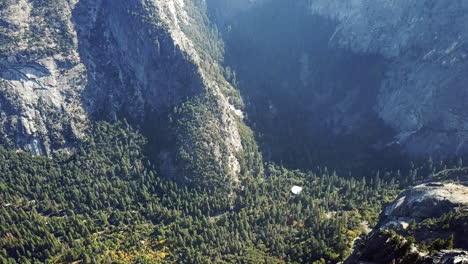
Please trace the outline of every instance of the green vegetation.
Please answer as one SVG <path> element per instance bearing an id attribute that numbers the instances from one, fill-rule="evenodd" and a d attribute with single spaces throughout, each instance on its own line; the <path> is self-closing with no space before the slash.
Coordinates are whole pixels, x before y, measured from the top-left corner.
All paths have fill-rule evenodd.
<path id="1" fill-rule="evenodd" d="M 230 185 L 228 181 L 232 172 L 227 166 L 229 161 L 227 152 L 230 147 L 222 137 L 220 122 L 220 114 L 217 110 L 220 108 L 217 101 L 213 97 L 207 96 L 200 96 L 192 99 L 184 103 L 176 109 L 173 119 L 175 123 L 177 152 L 177 167 L 183 172 L 183 177 L 192 182 L 197 183 L 201 186 L 211 186 L 215 188 L 222 188 Z M 196 178 L 188 179 L 188 177 L 196 175 Z"/>
<path id="2" fill-rule="evenodd" d="M 0 263 L 70 263 L 77 260 L 86 263 L 163 263 L 295 263 L 319 261 L 334 263 L 344 258 L 349 252 L 351 241 L 362 232 L 362 221 L 374 222 L 384 201 L 392 199 L 398 194 L 397 181 L 377 178 L 367 179 L 343 178 L 325 168 L 318 168 L 313 172 L 292 171 L 270 164 L 265 165 L 265 177 L 245 177 L 241 190 L 232 194 L 197 187 L 181 186 L 160 177 L 146 158 L 143 149 L 147 141 L 126 124 L 99 123 L 94 126 L 92 135 L 88 141 L 82 144 L 76 154 L 58 156 L 52 159 L 32 156 L 26 153 L 0 149 Z M 304 192 L 295 197 L 288 189 L 294 184 L 304 186 Z"/>
<path id="3" fill-rule="evenodd" d="M 395 230 L 381 229 L 374 232 L 366 238 L 367 240 L 363 245 L 361 242 L 358 255 L 365 256 L 359 260 L 366 261 L 374 261 L 378 260 L 384 263 L 400 263 L 404 264 L 417 263 L 427 263 L 421 260 L 427 255 L 435 254 L 443 250 L 450 250 L 456 248 L 467 248 L 467 243 L 466 238 L 468 234 L 467 228 L 468 224 L 468 213 L 460 211 L 449 213 L 439 218 L 433 218 L 427 219 L 417 224 L 413 221 L 406 230 L 401 229 Z"/>
<path id="4" fill-rule="evenodd" d="M 419 249 L 424 252 L 428 252 L 432 253 L 443 249 L 464 248 L 468 247 L 468 241 L 465 239 L 468 235 L 468 212 L 462 209 L 459 211 L 447 213 L 439 218 L 429 218 L 414 226 L 406 231 L 405 235 L 410 235 L 417 238 L 418 246 Z M 432 236 L 426 236 L 429 232 Z"/>
<path id="5" fill-rule="evenodd" d="M 430 168 L 413 166 L 408 175 L 398 172 L 378 173 L 371 177 L 341 177 L 329 169 L 317 167 L 313 172 L 292 171 L 266 162 L 263 171 L 243 170 L 242 186 L 234 192 L 227 193 L 218 188 L 204 188 L 178 184 L 160 177 L 144 154 L 146 139 L 124 123 L 111 124 L 100 122 L 94 125 L 89 140 L 80 146 L 75 154 L 57 156 L 53 158 L 35 157 L 23 152 L 10 151 L 0 148 L 0 263 L 71 263 L 78 261 L 86 263 L 197 263 L 335 263 L 348 256 L 353 240 L 364 231 L 363 224 L 367 222 L 374 224 L 383 204 L 394 199 L 406 183 L 400 180 L 412 177 L 416 181 L 422 179 L 418 172 Z M 294 185 L 300 185 L 305 189 L 300 195 L 291 195 L 290 188 Z M 249 155 L 259 155 L 246 144 Z M 447 217 L 436 223 L 451 223 Z M 244 167 L 262 166 L 258 164 L 248 164 Z M 439 242 L 431 248 L 439 248 Z M 242 133 L 252 133 L 248 129 Z"/>

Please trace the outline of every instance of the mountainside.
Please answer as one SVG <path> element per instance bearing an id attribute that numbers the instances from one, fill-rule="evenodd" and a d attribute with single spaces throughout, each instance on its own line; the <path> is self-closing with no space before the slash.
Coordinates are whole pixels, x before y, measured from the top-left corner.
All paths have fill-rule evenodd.
<path id="1" fill-rule="evenodd" d="M 1 139 L 3 145 L 49 156 L 55 151 L 70 151 L 76 141 L 84 140 L 89 120 L 100 119 L 110 120 L 125 119 L 144 130 L 154 144 L 153 153 L 167 175 L 183 174 L 183 178 L 190 178 L 191 172 L 209 167 L 217 174 L 222 171 L 233 182 L 260 160 L 256 148 L 251 132 L 242 122 L 246 113 L 249 117 L 248 124 L 262 136 L 258 138 L 266 158 L 295 167 L 311 168 L 309 164 L 333 163 L 337 150 L 358 165 L 378 152 L 392 150 L 418 156 L 461 155 L 467 152 L 467 114 L 464 107 L 468 101 L 465 74 L 467 67 L 466 41 L 468 34 L 463 22 L 468 8 L 463 1 L 453 1 L 448 4 L 431 4 L 426 1 L 398 1 L 388 4 L 366 1 L 347 3 L 324 1 L 298 1 L 291 4 L 278 0 L 258 1 L 84 1 L 49 1 L 3 0 L 1 13 L 2 49 Z M 240 88 L 247 104 L 246 109 L 236 87 Z"/>
<path id="2" fill-rule="evenodd" d="M 258 154 L 250 130 L 243 124 L 242 101 L 238 93 L 224 78 L 215 57 L 220 53 L 221 45 L 209 28 L 206 19 L 193 3 L 177 1 L 43 1 L 2 1 L 2 35 L 5 40 L 2 44 L 2 102 L 0 106 L 2 117 L 2 143 L 8 147 L 23 149 L 35 154 L 50 155 L 55 151 L 68 150 L 80 140 L 86 138 L 86 127 L 95 119 L 115 120 L 124 118 L 142 129 L 152 142 L 152 149 L 165 174 L 185 181 L 196 173 L 197 181 L 216 182 L 213 178 L 218 175 L 225 175 L 219 180 L 218 185 L 235 185 L 241 175 L 250 170 L 254 162 L 256 171 L 261 171 Z"/>
<path id="3" fill-rule="evenodd" d="M 448 3 L 434 3 L 430 1 L 297 1 L 291 2 L 276 0 L 264 1 L 250 1 L 223 16 L 224 11 L 231 1 L 212 1 L 210 13 L 222 34 L 226 44 L 225 64 L 233 69 L 239 87 L 246 100 L 251 125 L 262 134 L 261 142 L 267 158 L 287 163 L 291 167 L 306 167 L 321 159 L 322 163 L 336 157 L 336 150 L 348 160 L 354 159 L 357 153 L 370 153 L 394 149 L 414 157 L 425 155 L 441 156 L 454 154 L 459 155 L 467 152 L 467 114 L 465 106 L 468 102 L 467 75 L 468 66 L 466 16 L 468 8 L 465 1 L 452 1 Z"/>
<path id="4" fill-rule="evenodd" d="M 373 108 L 384 121 L 396 130 L 396 143 L 404 145 L 406 150 L 413 153 L 462 153 L 467 151 L 467 122 L 468 114 L 464 106 L 468 101 L 468 89 L 466 89 L 468 65 L 468 29 L 465 22 L 467 18 L 468 3 L 462 0 L 446 2 L 420 1 L 371 1 L 361 0 L 344 3 L 340 1 L 323 1 L 311 1 L 310 9 L 313 13 L 329 17 L 337 22 L 335 32 L 329 41 L 331 45 L 348 48 L 358 53 L 372 53 L 381 55 L 388 60 L 385 76 L 380 86 L 376 103 Z"/>
<path id="5" fill-rule="evenodd" d="M 0 263 L 14 264 L 43 263 L 184 263 L 311 264 L 336 263 L 461 263 L 467 262 L 467 174 L 462 158 L 468 154 L 468 1 L 454 0 L 438 3 L 428 0 L 57 0 L 0 0 Z"/>

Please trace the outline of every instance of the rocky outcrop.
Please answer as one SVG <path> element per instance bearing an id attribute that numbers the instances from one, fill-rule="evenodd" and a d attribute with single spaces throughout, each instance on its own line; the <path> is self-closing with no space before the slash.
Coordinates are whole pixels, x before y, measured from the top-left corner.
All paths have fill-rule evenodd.
<path id="1" fill-rule="evenodd" d="M 436 253 L 422 263 L 435 264 L 467 264 L 468 262 L 468 253 L 467 251 L 457 250 L 443 250 L 437 253 Z"/>
<path id="2" fill-rule="evenodd" d="M 464 264 L 468 263 L 468 251 L 459 249 L 451 250 L 442 250 L 431 253 L 419 251 L 417 247 L 405 240 L 390 232 L 380 231 L 375 231 L 366 240 L 365 245 L 357 247 L 353 253 L 343 264 L 391 264 L 395 263 L 414 264 Z"/>
<path id="3" fill-rule="evenodd" d="M 467 264 L 468 262 L 468 253 L 467 251 L 457 250 L 443 250 L 438 253 L 434 254 L 434 255 L 427 259 L 425 263 L 444 264 Z"/>
<path id="4" fill-rule="evenodd" d="M 416 186 L 406 191 L 398 198 L 386 207 L 382 213 L 380 221 L 376 229 L 371 232 L 355 249 L 345 263 L 468 263 L 468 244 L 466 240 L 468 221 L 468 188 L 465 181 L 459 182 L 447 181 L 447 177 L 444 182 L 430 182 Z"/>
<path id="5" fill-rule="evenodd" d="M 391 223 L 400 219 L 407 219 L 420 221 L 429 218 L 438 218 L 447 213 L 458 210 L 463 210 L 463 208 L 468 208 L 468 187 L 464 185 L 452 183 L 431 182 L 416 186 L 407 191 L 395 201 L 385 208 L 383 215 L 383 227 L 390 225 Z"/>

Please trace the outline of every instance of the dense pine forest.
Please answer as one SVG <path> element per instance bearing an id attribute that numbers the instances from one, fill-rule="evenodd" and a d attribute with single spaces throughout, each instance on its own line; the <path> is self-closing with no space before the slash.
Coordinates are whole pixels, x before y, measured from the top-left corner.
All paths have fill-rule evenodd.
<path id="1" fill-rule="evenodd" d="M 293 171 L 266 162 L 263 177 L 246 177 L 244 185 L 230 193 L 179 184 L 160 176 L 145 155 L 146 139 L 126 123 L 114 124 L 99 122 L 92 129 L 92 136 L 73 154 L 63 154 L 53 158 L 36 157 L 24 152 L 0 149 L 0 263 L 231 263 L 336 263 L 348 255 L 355 239 L 375 224 L 383 205 L 394 199 L 402 189 L 446 167 L 443 163 L 430 161 L 419 167 L 411 163 L 406 171 L 375 172 L 368 175 L 339 175 L 331 169 L 317 167 L 311 172 Z M 303 192 L 295 196 L 289 191 L 294 184 L 303 187 Z M 461 166 L 461 159 L 453 166 Z"/>

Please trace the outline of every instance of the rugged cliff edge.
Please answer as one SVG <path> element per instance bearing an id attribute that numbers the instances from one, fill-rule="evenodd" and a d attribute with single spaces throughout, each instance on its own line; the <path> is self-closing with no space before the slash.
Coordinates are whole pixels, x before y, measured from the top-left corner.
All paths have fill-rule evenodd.
<path id="1" fill-rule="evenodd" d="M 406 191 L 398 198 L 383 210 L 378 227 L 363 240 L 358 242 L 352 254 L 344 263 L 468 263 L 468 232 L 468 191 L 466 175 L 456 175 L 456 180 L 443 177 L 441 181 L 434 181 L 418 185 Z"/>

